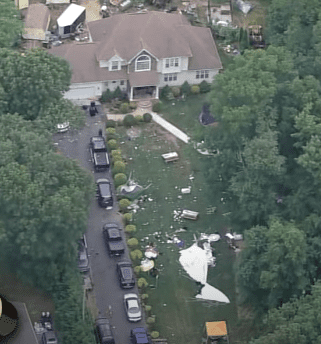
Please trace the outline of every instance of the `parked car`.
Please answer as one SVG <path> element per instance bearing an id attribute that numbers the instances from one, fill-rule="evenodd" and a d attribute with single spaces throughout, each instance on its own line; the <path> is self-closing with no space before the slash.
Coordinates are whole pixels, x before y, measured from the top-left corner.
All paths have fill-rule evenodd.
<path id="1" fill-rule="evenodd" d="M 50 330 L 42 334 L 41 344 L 56 344 L 58 343 L 57 338 L 55 334 L 55 332 Z"/>
<path id="2" fill-rule="evenodd" d="M 141 307 L 140 307 L 138 298 L 137 294 L 134 293 L 124 294 L 124 303 L 127 316 L 128 320 L 132 322 L 137 322 L 141 320 L 142 318 Z"/>
<path id="3" fill-rule="evenodd" d="M 63 122 L 65 123 L 57 124 L 57 132 L 59 133 L 63 133 L 68 131 L 70 126 L 69 122 Z"/>
<path id="4" fill-rule="evenodd" d="M 145 328 L 140 327 L 138 328 L 132 329 L 130 334 L 131 340 L 133 344 L 151 344 L 151 340 Z"/>
<path id="5" fill-rule="evenodd" d="M 103 233 L 106 245 L 110 256 L 119 256 L 123 254 L 125 250 L 125 246 L 119 229 L 117 225 L 115 224 L 105 224 L 103 228 Z"/>
<path id="6" fill-rule="evenodd" d="M 115 344 L 115 342 L 111 327 L 108 319 L 104 317 L 100 317 L 95 320 L 96 329 L 96 337 L 99 343 L 102 344 Z"/>
<path id="7" fill-rule="evenodd" d="M 95 136 L 90 139 L 90 145 L 89 143 L 92 161 L 94 165 L 94 167 L 97 172 L 102 171 L 104 171 L 108 169 L 110 165 L 110 163 L 107 151 L 105 140 L 102 136 Z"/>
<path id="8" fill-rule="evenodd" d="M 89 271 L 89 262 L 87 250 L 87 244 L 85 235 L 79 240 L 78 245 L 78 267 L 81 272 L 85 272 Z"/>
<path id="9" fill-rule="evenodd" d="M 120 286 L 125 289 L 129 289 L 134 287 L 135 285 L 135 280 L 132 266 L 131 262 L 125 261 L 117 263 L 117 271 L 120 283 Z"/>
<path id="10" fill-rule="evenodd" d="M 97 180 L 97 193 L 98 203 L 101 207 L 109 209 L 112 209 L 113 205 L 113 198 L 112 194 L 111 185 L 108 179 L 103 178 Z"/>

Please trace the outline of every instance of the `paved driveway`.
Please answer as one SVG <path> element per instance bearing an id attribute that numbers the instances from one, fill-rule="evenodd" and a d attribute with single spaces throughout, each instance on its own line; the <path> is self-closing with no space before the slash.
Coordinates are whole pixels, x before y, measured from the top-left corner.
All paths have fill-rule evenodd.
<path id="1" fill-rule="evenodd" d="M 121 218 L 116 204 L 113 210 L 107 210 L 99 207 L 95 198 L 91 203 L 90 213 L 86 235 L 90 260 L 91 271 L 93 286 L 93 291 L 95 295 L 97 307 L 99 311 L 102 315 L 109 315 L 109 305 L 112 309 L 111 324 L 114 328 L 115 339 L 116 343 L 126 344 L 130 342 L 129 334 L 131 329 L 140 326 L 145 326 L 144 320 L 134 324 L 127 321 L 123 303 L 123 295 L 128 292 L 138 292 L 137 288 L 128 291 L 120 289 L 116 274 L 116 263 L 121 258 L 110 258 L 107 253 L 103 240 L 102 227 L 105 222 L 115 222 L 121 225 Z M 104 114 L 100 112 L 97 116 L 91 117 L 87 114 L 86 126 L 80 131 L 70 132 L 54 135 L 54 140 L 58 145 L 59 150 L 66 156 L 74 159 L 78 159 L 82 167 L 90 171 L 94 174 L 95 180 L 102 177 L 112 178 L 110 172 L 94 173 L 88 148 L 88 144 L 91 136 L 98 135 L 99 128 L 104 130 Z M 128 250 L 123 257 L 129 259 Z"/>

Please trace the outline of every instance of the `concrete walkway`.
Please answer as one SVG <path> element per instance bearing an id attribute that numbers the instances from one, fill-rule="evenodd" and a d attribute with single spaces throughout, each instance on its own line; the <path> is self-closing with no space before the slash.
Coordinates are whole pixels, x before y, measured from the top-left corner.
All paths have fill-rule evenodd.
<path id="1" fill-rule="evenodd" d="M 170 123 L 161 117 L 161 116 L 154 112 L 151 112 L 152 117 L 154 121 L 168 131 L 181 140 L 185 143 L 188 143 L 190 139 L 190 137 Z"/>

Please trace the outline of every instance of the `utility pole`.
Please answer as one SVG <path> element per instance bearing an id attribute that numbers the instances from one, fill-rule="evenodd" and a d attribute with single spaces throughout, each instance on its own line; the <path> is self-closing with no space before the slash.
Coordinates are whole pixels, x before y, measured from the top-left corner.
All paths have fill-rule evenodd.
<path id="1" fill-rule="evenodd" d="M 210 4 L 210 0 L 208 0 L 208 24 L 211 25 L 211 17 Z"/>

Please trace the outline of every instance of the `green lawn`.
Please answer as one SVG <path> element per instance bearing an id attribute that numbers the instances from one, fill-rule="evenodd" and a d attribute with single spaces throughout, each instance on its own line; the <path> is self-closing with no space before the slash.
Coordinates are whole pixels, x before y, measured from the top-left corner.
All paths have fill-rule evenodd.
<path id="1" fill-rule="evenodd" d="M 147 192 L 148 198 L 134 216 L 134 221 L 137 226 L 136 237 L 141 240 L 142 248 L 150 242 L 155 243 L 161 253 L 157 260 L 157 266 L 160 272 L 158 282 L 146 273 L 142 273 L 153 287 L 146 290 L 149 295 L 149 302 L 152 306 L 152 313 L 157 316 L 154 329 L 159 331 L 162 337 L 168 338 L 169 343 L 183 343 L 200 344 L 205 321 L 227 320 L 231 343 L 235 338 L 234 334 L 237 323 L 237 314 L 233 268 L 235 253 L 229 249 L 224 240 L 214 243 L 217 266 L 208 270 L 208 283 L 222 291 L 230 300 L 231 304 L 219 304 L 207 301 L 200 301 L 194 298 L 199 288 L 195 281 L 191 280 L 183 270 L 179 262 L 179 249 L 174 243 L 167 243 L 166 233 L 170 234 L 183 227 L 187 228 L 186 232 L 178 233 L 178 237 L 185 241 L 185 249 L 193 245 L 193 234 L 197 236 L 201 233 L 224 233 L 227 225 L 223 214 L 226 210 L 220 200 L 221 196 L 209 191 L 199 166 L 200 160 L 205 158 L 182 142 L 177 147 L 164 136 L 157 133 L 159 127 L 155 124 L 144 125 L 140 127 L 143 131 L 139 138 L 129 141 L 125 139 L 125 128 L 117 129 L 122 136 L 123 143 L 120 147 L 126 156 L 128 164 L 128 172 L 132 172 L 132 178 L 144 186 L 151 185 Z M 172 123 L 180 124 L 180 128 L 190 134 L 190 128 L 197 124 L 197 120 L 200 109 L 200 105 L 207 96 L 200 96 L 191 98 L 177 106 L 166 103 L 162 112 L 165 118 L 171 118 Z M 188 220 L 174 221 L 173 211 L 184 208 L 199 212 L 200 216 L 197 221 Z M 160 155 L 174 150 L 178 151 L 180 158 L 178 162 L 166 164 Z M 180 189 L 191 185 L 191 194 L 181 194 Z M 217 206 L 217 213 L 208 215 L 207 208 Z"/>

